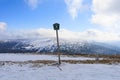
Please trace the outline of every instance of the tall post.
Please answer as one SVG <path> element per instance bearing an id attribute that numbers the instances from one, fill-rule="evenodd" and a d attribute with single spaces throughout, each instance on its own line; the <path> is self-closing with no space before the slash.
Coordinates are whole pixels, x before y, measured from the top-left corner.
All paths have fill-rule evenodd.
<path id="1" fill-rule="evenodd" d="M 61 64 L 60 56 L 60 52 L 59 39 L 58 34 L 58 30 L 56 30 L 57 43 L 57 47 L 58 57 L 58 63 Z"/>
<path id="2" fill-rule="evenodd" d="M 57 23 L 53 24 L 54 31 L 55 30 L 56 30 L 56 34 L 57 42 L 57 47 L 58 59 L 58 63 L 60 66 L 61 62 L 60 56 L 60 52 L 59 39 L 58 32 L 60 24 Z"/>

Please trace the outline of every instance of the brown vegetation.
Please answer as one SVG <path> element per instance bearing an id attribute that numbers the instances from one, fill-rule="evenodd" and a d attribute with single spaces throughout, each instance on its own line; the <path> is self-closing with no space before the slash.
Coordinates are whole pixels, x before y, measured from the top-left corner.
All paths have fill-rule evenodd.
<path id="1" fill-rule="evenodd" d="M 120 60 L 119 59 L 103 59 L 103 60 L 98 60 L 97 62 L 96 60 L 61 60 L 62 61 L 62 63 L 70 63 L 70 64 L 114 64 L 115 63 L 116 64 L 116 63 L 120 63 Z M 44 65 L 54 64 L 57 63 L 57 61 L 53 61 L 53 60 L 36 60 L 36 61 L 24 61 L 24 62 L 4 61 L 4 62 L 2 62 L 2 63 L 5 63 L 5 64 L 21 64 L 22 65 L 22 64 L 34 64 L 34 65 L 38 65 L 38 64 L 44 64 Z M 1 62 L 0 63 L 1 63 Z"/>
<path id="2" fill-rule="evenodd" d="M 98 58 L 103 58 L 99 60 L 100 59 L 96 60 L 61 60 L 62 63 L 79 64 L 113 64 L 120 63 L 120 55 L 103 55 L 89 54 L 80 54 L 76 55 L 63 55 L 61 56 L 75 57 L 85 57 L 96 58 L 100 57 Z M 0 61 L 0 66 L 7 64 L 22 64 L 20 65 L 29 64 L 33 64 L 33 66 L 42 66 L 38 64 L 42 64 L 47 65 L 52 64 L 56 64 L 57 62 L 58 61 L 50 60 L 37 60 L 33 61 L 31 60 L 29 61 Z"/>

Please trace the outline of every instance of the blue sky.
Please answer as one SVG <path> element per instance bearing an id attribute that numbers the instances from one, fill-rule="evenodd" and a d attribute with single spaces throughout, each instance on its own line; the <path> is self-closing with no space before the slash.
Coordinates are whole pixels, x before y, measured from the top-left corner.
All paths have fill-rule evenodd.
<path id="1" fill-rule="evenodd" d="M 64 35 L 66 34 L 67 35 L 63 37 L 69 36 L 73 38 L 83 36 L 81 37 L 86 37 L 86 39 L 91 39 L 100 40 L 102 39 L 107 41 L 108 40 L 120 40 L 120 31 L 119 33 L 120 27 L 120 4 L 120 0 L 103 0 L 105 1 L 99 0 L 0 0 L 0 39 L 4 38 L 5 36 L 7 39 L 8 35 L 10 37 L 14 35 L 15 36 L 21 36 L 21 32 L 23 36 L 32 34 L 34 36 L 33 34 L 47 34 L 47 35 L 52 34 L 54 33 L 51 33 L 53 27 L 52 25 L 57 22 L 61 24 L 61 30 L 62 28 L 61 34 Z M 77 37 L 76 35 L 77 33 Z"/>
<path id="2" fill-rule="evenodd" d="M 90 22 L 91 13 L 92 13 L 89 9 L 89 8 L 85 10 L 80 10 L 78 13 L 76 18 L 74 20 L 71 16 L 68 11 L 68 8 L 64 0 L 38 0 L 38 4 L 35 5 L 37 5 L 34 9 L 34 6 L 29 4 L 27 1 L 28 0 L 0 0 L 0 11 L 1 9 L 0 20 L 1 22 L 5 22 L 7 25 L 8 30 L 25 29 L 34 29 L 43 27 L 44 28 L 51 28 L 53 23 L 57 22 L 61 24 L 61 27 L 69 30 L 80 31 L 85 29 L 88 28 L 92 27 L 91 23 Z M 83 3 L 91 4 L 90 0 L 85 0 L 87 1 Z"/>

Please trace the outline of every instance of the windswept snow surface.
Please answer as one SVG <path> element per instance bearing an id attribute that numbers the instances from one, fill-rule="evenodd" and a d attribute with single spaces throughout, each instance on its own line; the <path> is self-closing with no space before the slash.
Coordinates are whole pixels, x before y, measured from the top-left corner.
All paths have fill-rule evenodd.
<path id="1" fill-rule="evenodd" d="M 45 65 L 41 67 L 31 67 L 31 65 L 29 64 L 23 66 L 15 65 L 17 64 L 12 65 L 8 65 L 2 66 L 0 68 L 0 80 L 120 80 L 120 65 L 113 65 L 97 64 L 65 64 L 67 63 L 63 64 L 59 67 L 63 70 L 60 70 L 58 67 L 54 66 L 49 66 Z"/>
<path id="2" fill-rule="evenodd" d="M 60 67 L 50 64 L 51 65 L 47 65 L 40 63 L 38 64 L 34 63 L 24 64 L 16 63 L 18 64 L 11 63 L 7 63 L 9 64 L 2 65 L 2 62 L 0 62 L 1 63 L 0 68 L 0 80 L 120 80 L 120 64 L 116 65 L 114 64 L 110 65 L 106 64 L 74 64 L 62 63 Z M 57 56 L 53 55 L 47 55 L 25 54 L 0 54 L 0 61 L 20 61 L 37 60 L 57 60 Z M 76 57 L 74 57 L 62 56 L 63 61 L 64 59 L 69 60 L 69 59 L 76 60 L 81 60 L 94 59 L 94 58 Z"/>
<path id="3" fill-rule="evenodd" d="M 32 54 L 16 54 L 2 53 L 4 54 L 0 54 L 0 61 L 23 61 L 36 60 L 56 60 L 54 61 L 58 60 L 58 56 L 56 55 L 46 55 Z M 63 56 L 62 54 L 61 59 L 64 60 L 95 60 L 95 58 L 81 57 L 73 57 Z"/>

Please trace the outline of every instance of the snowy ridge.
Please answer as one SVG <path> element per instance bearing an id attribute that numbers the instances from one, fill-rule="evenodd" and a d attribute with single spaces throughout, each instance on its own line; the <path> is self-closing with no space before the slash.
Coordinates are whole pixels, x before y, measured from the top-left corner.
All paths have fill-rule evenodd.
<path id="1" fill-rule="evenodd" d="M 57 49 L 56 43 L 56 39 L 54 38 L 41 38 L 37 39 L 17 39 L 2 41 L 0 43 L 0 52 L 2 53 L 6 52 L 4 53 L 10 53 L 10 52 L 14 53 L 18 52 L 17 53 L 23 52 L 22 53 L 28 52 L 41 53 L 55 53 Z M 87 54 L 95 53 L 96 55 L 96 53 L 101 54 L 119 54 L 120 52 L 120 48 L 116 46 L 111 45 L 104 42 L 100 42 L 90 41 L 81 40 L 75 39 L 77 40 L 60 39 L 60 50 L 61 52 L 67 54 L 65 53 L 70 54 L 80 54 L 80 53 L 84 54 L 88 53 Z"/>

